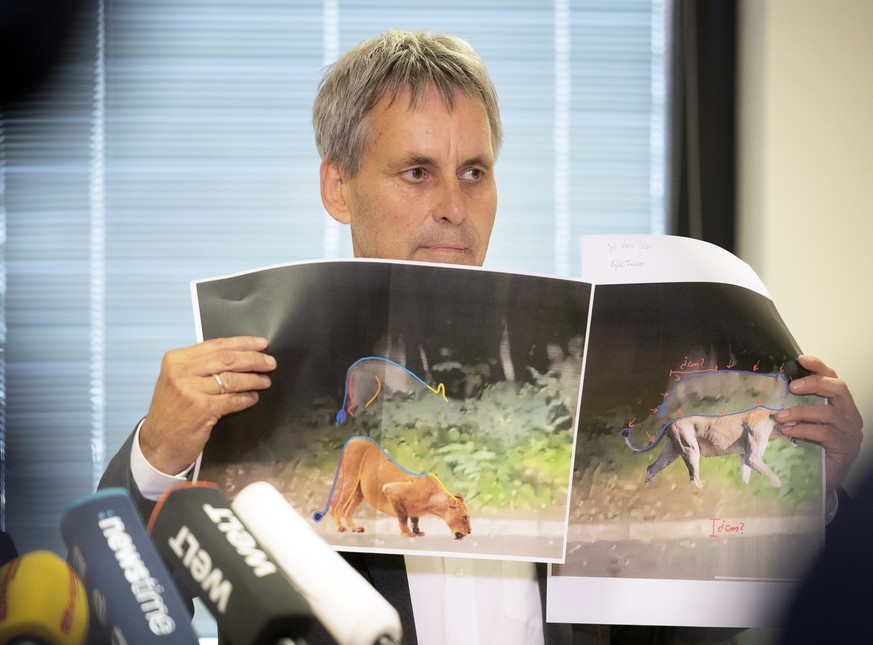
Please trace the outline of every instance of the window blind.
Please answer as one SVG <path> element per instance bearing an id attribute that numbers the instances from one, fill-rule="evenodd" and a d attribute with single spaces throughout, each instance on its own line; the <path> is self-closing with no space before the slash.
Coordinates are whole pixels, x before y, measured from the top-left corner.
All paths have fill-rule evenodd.
<path id="1" fill-rule="evenodd" d="M 106 463 L 147 409 L 163 352 L 195 341 L 188 281 L 282 262 L 352 255 L 348 234 L 324 213 L 319 196 L 318 163 L 310 120 L 312 102 L 324 65 L 348 48 L 391 27 L 451 32 L 468 39 L 484 60 L 498 89 L 506 140 L 496 168 L 499 193 L 498 216 L 486 267 L 577 276 L 579 260 L 576 238 L 581 233 L 663 231 L 664 131 L 664 0 L 519 0 L 445 1 L 424 7 L 401 2 L 270 0 L 94 0 L 79 14 L 68 52 L 39 91 L 6 104 L 0 114 L 0 215 L 3 229 L 4 385 L 0 426 L 0 518 L 22 552 L 42 547 L 64 553 L 58 526 L 61 511 L 72 498 L 92 491 Z"/>

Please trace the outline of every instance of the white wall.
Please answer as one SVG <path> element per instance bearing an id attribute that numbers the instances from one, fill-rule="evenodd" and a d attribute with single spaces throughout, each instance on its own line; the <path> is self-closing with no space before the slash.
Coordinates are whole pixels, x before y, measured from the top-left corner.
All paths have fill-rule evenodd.
<path id="1" fill-rule="evenodd" d="M 873 82 L 873 3 L 868 0 L 741 0 L 739 27 L 739 254 L 759 272 L 789 328 L 804 351 L 822 357 L 848 382 L 867 425 L 861 456 L 848 483 L 850 490 L 864 467 L 873 468 L 873 364 Z"/>

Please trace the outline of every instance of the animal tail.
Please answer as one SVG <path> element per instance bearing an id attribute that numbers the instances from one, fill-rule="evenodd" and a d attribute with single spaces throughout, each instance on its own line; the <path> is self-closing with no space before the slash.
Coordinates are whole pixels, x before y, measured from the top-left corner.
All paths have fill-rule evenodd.
<path id="1" fill-rule="evenodd" d="M 645 452 L 650 450 L 658 444 L 668 426 L 673 422 L 671 421 L 663 426 L 657 436 L 646 445 L 641 447 L 634 446 L 630 438 L 632 430 L 631 427 L 626 427 L 621 430 L 620 434 L 624 439 L 627 445 L 635 452 Z"/>
<path id="2" fill-rule="evenodd" d="M 341 450 L 332 484 L 328 494 L 326 503 L 324 509 L 312 513 L 312 518 L 314 522 L 318 523 L 323 520 L 330 508 L 334 492 L 339 476 L 342 471 L 342 465 L 345 448 L 348 443 L 347 441 L 342 450 Z"/>
<path id="3" fill-rule="evenodd" d="M 336 416 L 336 425 L 339 426 L 345 422 L 346 418 L 346 402 L 348 401 L 352 376 L 352 369 L 357 363 L 356 361 L 347 369 L 343 400 L 340 408 Z"/>

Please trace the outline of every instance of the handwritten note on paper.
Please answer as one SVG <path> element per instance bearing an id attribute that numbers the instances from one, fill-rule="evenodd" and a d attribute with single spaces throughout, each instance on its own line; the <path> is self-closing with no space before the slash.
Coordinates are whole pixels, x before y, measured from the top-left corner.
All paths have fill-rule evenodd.
<path id="1" fill-rule="evenodd" d="M 629 284 L 669 282 L 718 282 L 742 286 L 757 292 L 769 298 L 769 293 L 761 280 L 750 266 L 729 252 L 715 245 L 698 240 L 676 236 L 658 235 L 588 235 L 580 237 L 582 262 L 582 279 L 597 284 Z"/>
<path id="2" fill-rule="evenodd" d="M 642 239 L 622 239 L 620 240 L 606 240 L 606 244 L 610 257 L 610 268 L 615 275 L 637 274 L 645 271 L 647 258 L 653 248 L 650 240 Z"/>

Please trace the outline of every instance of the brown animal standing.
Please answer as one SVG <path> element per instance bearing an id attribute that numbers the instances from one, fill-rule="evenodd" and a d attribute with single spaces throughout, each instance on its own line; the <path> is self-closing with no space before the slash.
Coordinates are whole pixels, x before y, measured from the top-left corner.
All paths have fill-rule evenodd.
<path id="1" fill-rule="evenodd" d="M 402 536 L 409 537 L 426 535 L 419 529 L 419 520 L 422 515 L 431 514 L 442 517 L 457 540 L 471 533 L 469 514 L 462 496 L 450 494 L 435 476 L 427 474 L 412 474 L 397 466 L 374 440 L 364 437 L 354 437 L 345 445 L 341 458 L 341 484 L 339 493 L 330 506 L 338 532 L 346 531 L 342 523 L 342 517 L 353 532 L 363 532 L 364 528 L 354 524 L 353 513 L 364 499 L 381 512 L 396 516 Z"/>
<path id="2" fill-rule="evenodd" d="M 767 408 L 754 408 L 750 411 L 720 416 L 690 416 L 677 419 L 671 422 L 658 438 L 668 437 L 660 456 L 647 468 L 646 485 L 650 483 L 655 475 L 681 456 L 686 464 L 691 481 L 699 488 L 703 487 L 700 477 L 699 463 L 700 457 L 721 456 L 731 454 L 739 454 L 743 482 L 748 484 L 751 470 L 768 477 L 774 487 L 781 487 L 781 480 L 763 460 L 763 455 L 771 435 L 782 436 L 781 425 L 775 421 L 775 413 Z M 630 443 L 626 434 L 625 439 Z"/>

